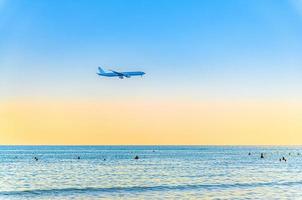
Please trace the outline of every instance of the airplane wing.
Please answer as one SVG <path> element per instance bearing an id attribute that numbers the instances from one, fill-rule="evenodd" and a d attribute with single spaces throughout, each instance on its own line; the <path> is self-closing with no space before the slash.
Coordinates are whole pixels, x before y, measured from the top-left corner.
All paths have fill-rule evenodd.
<path id="1" fill-rule="evenodd" d="M 121 77 L 124 77 L 122 76 L 127 77 L 131 77 L 127 74 L 123 73 L 112 70 L 109 70 Z"/>
<path id="2" fill-rule="evenodd" d="M 117 75 L 120 76 L 126 76 L 124 74 L 113 70 L 108 70 L 111 71 Z"/>

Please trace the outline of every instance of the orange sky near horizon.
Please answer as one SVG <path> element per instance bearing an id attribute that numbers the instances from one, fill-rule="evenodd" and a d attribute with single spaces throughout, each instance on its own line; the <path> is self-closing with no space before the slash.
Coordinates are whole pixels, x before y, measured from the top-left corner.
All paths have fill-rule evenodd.
<path id="1" fill-rule="evenodd" d="M 167 100 L 161 101 L 154 101 L 148 100 L 140 101 L 108 102 L 95 100 L 91 101 L 67 101 L 45 100 L 41 101 L 35 100 L 23 100 L 1 101 L 0 106 L 0 140 L 2 145 L 19 144 L 34 144 L 91 145 L 133 145 L 137 144 L 148 145 L 175 145 L 179 144 L 196 145 L 287 145 L 302 143 L 302 104 L 297 102 L 247 101 L 227 101 L 223 102 L 182 100 Z"/>

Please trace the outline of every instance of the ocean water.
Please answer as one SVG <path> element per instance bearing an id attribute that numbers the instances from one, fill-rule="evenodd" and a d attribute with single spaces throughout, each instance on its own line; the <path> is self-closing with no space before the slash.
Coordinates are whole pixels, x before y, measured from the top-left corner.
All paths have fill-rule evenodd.
<path id="1" fill-rule="evenodd" d="M 103 199 L 231 199 L 302 199 L 302 148 L 298 146 L 291 147 L 279 146 L 250 146 L 246 147 L 240 146 L 0 146 L 0 199 Z M 283 155 L 288 161 L 278 161 Z M 260 158 L 260 153 L 264 153 L 264 159 Z M 138 160 L 133 159 L 137 154 Z M 37 162 L 34 157 L 38 158 Z"/>

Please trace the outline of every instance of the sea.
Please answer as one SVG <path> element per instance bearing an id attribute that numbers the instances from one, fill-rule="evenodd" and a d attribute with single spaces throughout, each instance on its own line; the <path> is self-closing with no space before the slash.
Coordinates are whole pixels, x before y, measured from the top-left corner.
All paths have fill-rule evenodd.
<path id="1" fill-rule="evenodd" d="M 58 199 L 62 200 L 69 199 L 81 199 L 85 200 L 96 199 L 302 199 L 302 147 L 298 146 L 0 146 L 0 199 Z M 264 158 L 260 158 L 262 153 Z M 134 159 L 137 155 L 139 159 Z"/>

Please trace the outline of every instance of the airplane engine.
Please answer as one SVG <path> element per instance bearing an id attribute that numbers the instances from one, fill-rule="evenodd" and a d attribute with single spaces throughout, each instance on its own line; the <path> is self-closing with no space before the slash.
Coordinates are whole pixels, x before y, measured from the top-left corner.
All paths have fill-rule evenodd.
<path id="1" fill-rule="evenodd" d="M 121 79 L 125 78 L 123 76 L 119 76 L 120 80 Z"/>

